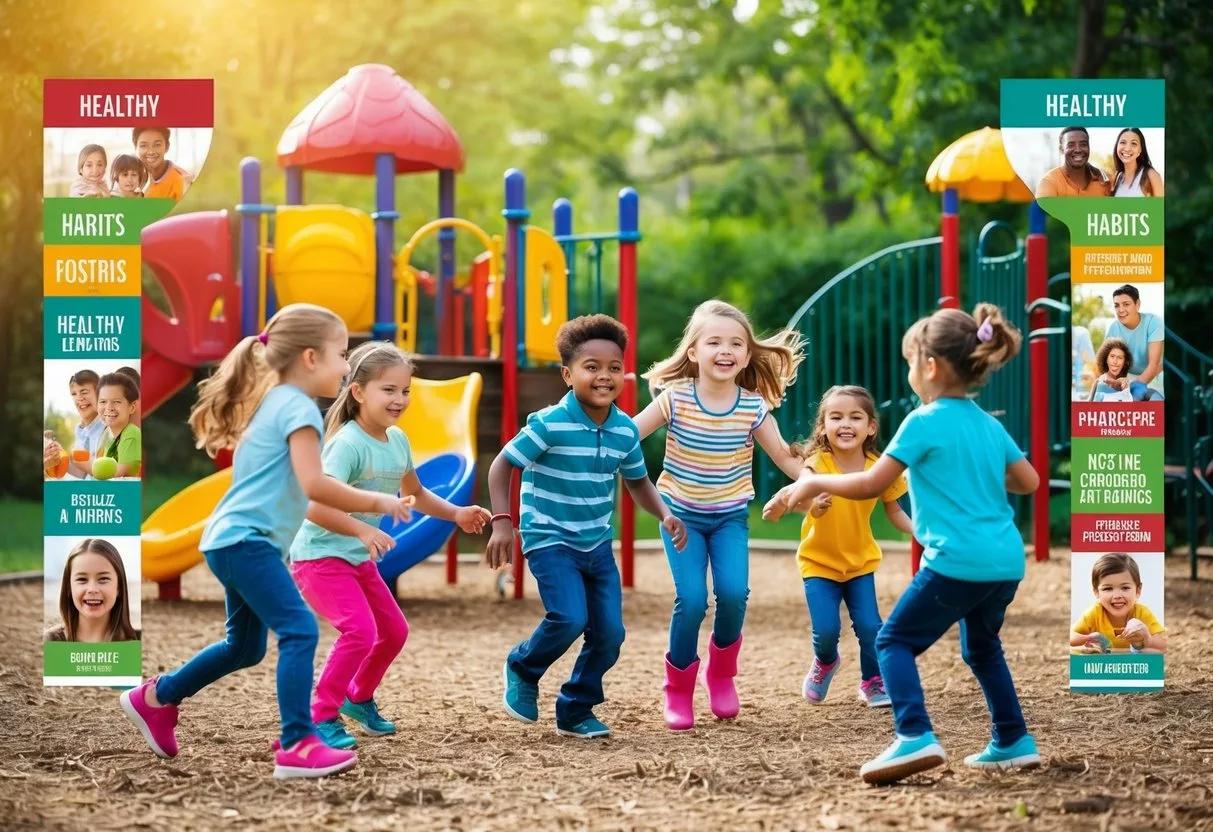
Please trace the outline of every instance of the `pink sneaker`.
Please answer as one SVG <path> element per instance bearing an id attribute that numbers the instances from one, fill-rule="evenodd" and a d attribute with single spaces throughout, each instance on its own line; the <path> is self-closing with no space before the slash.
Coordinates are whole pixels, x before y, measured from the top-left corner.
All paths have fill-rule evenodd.
<path id="1" fill-rule="evenodd" d="M 166 704 L 159 707 L 153 707 L 147 703 L 146 698 L 149 686 L 154 687 L 158 677 L 150 680 L 131 690 L 125 691 L 120 695 L 120 704 L 127 717 L 134 723 L 156 755 L 166 759 L 176 757 L 180 749 L 174 732 L 178 722 L 179 710 L 177 706 Z"/>
<path id="2" fill-rule="evenodd" d="M 338 773 L 354 767 L 358 759 L 355 752 L 335 749 L 327 745 L 316 734 L 310 734 L 288 750 L 279 748 L 276 752 L 275 761 L 274 778 L 279 779 L 304 778 L 318 778 Z"/>

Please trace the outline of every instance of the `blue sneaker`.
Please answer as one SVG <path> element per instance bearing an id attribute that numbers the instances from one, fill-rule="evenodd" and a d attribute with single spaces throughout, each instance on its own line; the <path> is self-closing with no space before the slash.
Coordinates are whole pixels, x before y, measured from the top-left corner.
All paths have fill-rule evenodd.
<path id="1" fill-rule="evenodd" d="M 383 736 L 396 733 L 396 726 L 380 714 L 373 698 L 362 703 L 354 703 L 347 697 L 338 712 L 356 721 L 369 736 Z"/>
<path id="2" fill-rule="evenodd" d="M 503 697 L 504 707 L 508 714 L 515 719 L 527 723 L 535 723 L 538 719 L 538 711 L 537 702 L 538 688 L 537 684 L 527 682 L 511 669 L 507 660 L 503 668 L 503 672 L 505 687 Z"/>
<path id="3" fill-rule="evenodd" d="M 1042 763 L 1034 738 L 1029 733 L 1005 749 L 991 741 L 982 753 L 966 756 L 965 761 L 966 765 L 975 768 L 1004 770 L 1013 768 L 1030 769 L 1039 767 Z"/>
<path id="4" fill-rule="evenodd" d="M 316 724 L 316 733 L 327 746 L 335 749 L 344 750 L 356 747 L 357 741 L 355 737 L 348 733 L 340 718 L 336 717 Z"/>
<path id="5" fill-rule="evenodd" d="M 862 682 L 859 687 L 859 697 L 868 707 L 873 708 L 891 707 L 891 700 L 886 691 L 882 677 L 878 675 Z"/>
<path id="6" fill-rule="evenodd" d="M 802 693 L 805 699 L 811 703 L 816 704 L 823 702 L 827 694 L 831 681 L 841 666 L 841 655 L 831 664 L 823 664 L 815 657 L 808 673 L 805 677 L 802 684 Z"/>
<path id="7" fill-rule="evenodd" d="M 592 715 L 576 723 L 557 722 L 557 734 L 564 736 L 586 739 L 590 739 L 608 736 L 611 732 L 610 728 Z"/>
<path id="8" fill-rule="evenodd" d="M 880 755 L 864 764 L 860 770 L 861 777 L 866 783 L 881 785 L 892 783 L 914 774 L 942 765 L 946 762 L 946 755 L 933 732 L 927 732 L 916 737 L 904 737 L 898 734 L 893 743 Z"/>

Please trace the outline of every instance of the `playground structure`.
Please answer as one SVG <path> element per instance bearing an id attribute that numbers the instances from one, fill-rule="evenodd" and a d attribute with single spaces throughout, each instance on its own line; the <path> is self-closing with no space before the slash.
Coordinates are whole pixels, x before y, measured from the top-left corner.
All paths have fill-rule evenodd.
<path id="1" fill-rule="evenodd" d="M 454 130 L 417 90 L 385 65 L 362 65 L 352 69 L 300 112 L 279 140 L 277 161 L 285 173 L 286 206 L 262 201 L 260 162 L 249 157 L 242 162 L 237 268 L 232 263 L 232 234 L 226 210 L 172 216 L 143 230 L 143 261 L 156 275 L 172 313 L 166 314 L 144 296 L 144 415 L 191 382 L 196 369 L 221 360 L 240 338 L 258 333 L 281 305 L 305 301 L 332 309 L 345 321 L 352 340 L 385 338 L 414 354 L 416 369 L 412 403 L 399 422 L 411 440 L 422 485 L 457 503 L 474 500 L 478 454 L 492 454 L 513 436 L 525 415 L 557 400 L 566 391 L 555 366 L 554 332 L 571 316 L 604 310 L 603 246 L 618 243 L 618 283 L 614 313 L 632 334 L 624 359 L 628 380 L 618 405 L 631 415 L 637 411 L 636 383 L 638 195 L 628 187 L 619 194 L 619 227 L 615 231 L 574 234 L 572 205 L 562 198 L 554 205 L 554 234 L 530 223 L 523 173 L 514 169 L 505 174 L 504 238 L 455 215 L 455 174 L 463 168 L 464 153 Z M 230 453 L 216 461 L 222 469 L 173 496 L 144 522 L 144 575 L 160 584 L 161 598 L 179 597 L 179 575 L 202 559 L 196 547 L 206 521 L 230 483 Z M 416 514 L 411 523 L 384 527 L 398 543 L 379 565 L 388 582 L 447 545 L 447 581 L 456 582 L 455 525 Z M 438 218 L 422 226 L 396 251 L 395 176 L 433 171 L 438 174 Z M 371 214 L 340 205 L 307 205 L 304 201 L 304 170 L 375 177 L 375 209 Z M 623 583 L 633 586 L 633 506 L 623 492 L 620 514 Z M 455 235 L 462 230 L 485 247 L 463 277 L 455 275 Z M 418 243 L 435 233 L 440 251 L 435 275 L 414 266 Z M 580 246 L 588 248 L 585 286 L 578 287 L 577 257 Z M 524 559 L 515 557 L 514 596 L 522 597 Z M 428 338 L 421 297 L 434 299 Z M 518 517 L 518 480 L 514 479 L 511 510 Z"/>
<path id="2" fill-rule="evenodd" d="M 1078 372 L 1069 345 L 1069 274 L 1048 278 L 1045 215 L 1007 161 L 999 130 L 987 127 L 961 137 L 938 155 L 926 174 L 928 188 L 942 194 L 941 235 L 890 246 L 854 264 L 827 282 L 798 309 L 788 323 L 813 345 L 783 406 L 775 412 L 784 436 L 796 436 L 815 420 L 818 395 L 832 383 L 860 384 L 877 393 L 881 439 L 887 441 L 918 402 L 907 382 L 900 339 L 911 323 L 939 307 L 971 308 L 978 300 L 997 303 L 1026 336 L 1027 348 L 981 390 L 977 401 L 1004 424 L 1048 488 L 1040 488 L 1032 498 L 1012 497 L 1021 527 L 1030 520 L 1035 558 L 1046 560 L 1050 546 L 1049 503 L 1051 494 L 1069 491 L 1069 479 L 1051 476 L 1051 455 L 1068 454 L 1070 447 L 1070 403 Z M 1213 360 L 1195 350 L 1167 327 L 1165 365 L 1167 437 L 1166 478 L 1173 499 L 1182 502 L 1192 578 L 1196 577 L 1198 559 L 1213 557 L 1213 465 Z M 969 241 L 968 280 L 961 282 L 960 200 L 982 203 L 1001 201 L 1029 203 L 1029 236 L 1023 241 L 1006 222 L 989 222 Z M 758 462 L 758 491 L 770 495 L 782 482 L 781 475 L 764 455 Z M 1000 239 L 1011 243 L 1008 253 L 992 254 Z M 917 569 L 919 550 L 915 543 L 913 565 Z"/>

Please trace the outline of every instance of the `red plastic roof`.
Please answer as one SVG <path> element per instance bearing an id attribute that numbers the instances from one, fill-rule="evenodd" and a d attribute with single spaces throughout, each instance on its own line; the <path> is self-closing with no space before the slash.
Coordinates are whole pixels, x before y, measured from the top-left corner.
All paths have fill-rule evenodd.
<path id="1" fill-rule="evenodd" d="M 396 174 L 404 174 L 447 169 L 461 171 L 466 158 L 458 136 L 439 112 L 424 96 L 390 67 L 378 64 L 367 64 L 355 67 L 318 96 L 293 119 L 277 144 L 278 163 L 281 167 L 296 166 L 311 170 L 348 174 L 374 175 L 376 155 L 391 153 L 396 157 Z"/>

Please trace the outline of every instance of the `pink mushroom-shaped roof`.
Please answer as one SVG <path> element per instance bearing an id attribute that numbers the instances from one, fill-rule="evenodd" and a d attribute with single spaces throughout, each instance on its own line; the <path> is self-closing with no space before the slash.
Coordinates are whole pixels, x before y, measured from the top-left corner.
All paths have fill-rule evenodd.
<path id="1" fill-rule="evenodd" d="M 351 69 L 304 108 L 286 128 L 277 146 L 278 164 L 334 173 L 374 175 L 376 156 L 389 153 L 395 155 L 397 175 L 446 169 L 461 171 L 466 158 L 458 136 L 439 112 L 425 97 L 391 68 L 381 64 L 364 64 Z"/>

